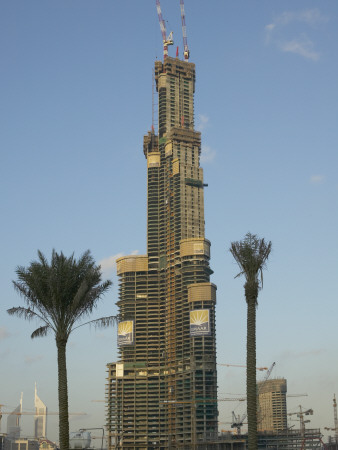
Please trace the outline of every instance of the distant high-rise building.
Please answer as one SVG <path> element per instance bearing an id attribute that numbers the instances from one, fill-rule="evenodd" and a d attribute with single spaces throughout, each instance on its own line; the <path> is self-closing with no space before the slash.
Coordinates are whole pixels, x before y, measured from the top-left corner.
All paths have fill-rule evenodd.
<path id="1" fill-rule="evenodd" d="M 20 403 L 14 410 L 7 418 L 7 434 L 10 439 L 19 439 L 20 437 L 20 430 L 21 432 L 20 423 L 22 409 L 23 393 L 21 393 Z"/>
<path id="2" fill-rule="evenodd" d="M 47 408 L 46 406 L 37 395 L 37 387 L 35 382 L 35 396 L 34 403 L 35 407 L 34 426 L 34 436 L 39 439 L 41 438 L 45 438 L 47 435 Z"/>
<path id="3" fill-rule="evenodd" d="M 153 129 L 144 138 L 143 150 L 147 161 L 147 254 L 126 256 L 117 260 L 117 271 L 119 278 L 119 313 L 121 321 L 118 326 L 119 362 L 108 364 L 107 407 L 107 423 L 110 448 L 157 449 L 196 448 L 213 448 L 210 442 L 217 437 L 218 425 L 215 322 L 216 286 L 210 282 L 210 243 L 205 237 L 203 170 L 200 166 L 201 136 L 194 128 L 195 64 L 168 56 L 164 61 L 155 61 L 155 77 L 158 96 L 158 135 Z"/>
<path id="4" fill-rule="evenodd" d="M 258 393 L 258 430 L 263 431 L 279 431 L 287 429 L 287 410 L 286 401 L 287 383 L 285 378 L 277 378 L 264 381 L 257 383 Z"/>

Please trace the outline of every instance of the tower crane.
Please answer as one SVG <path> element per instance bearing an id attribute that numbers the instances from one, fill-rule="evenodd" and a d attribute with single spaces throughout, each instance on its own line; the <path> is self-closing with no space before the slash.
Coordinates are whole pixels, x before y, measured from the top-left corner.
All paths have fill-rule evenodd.
<path id="1" fill-rule="evenodd" d="M 310 441 L 317 440 L 321 443 L 323 447 L 321 448 L 325 449 L 326 448 L 324 443 L 321 438 L 320 434 L 316 436 L 306 436 L 305 431 L 305 424 L 310 422 L 310 420 L 304 420 L 304 416 L 313 415 L 313 409 L 308 409 L 304 411 L 303 410 L 301 405 L 299 405 L 299 412 L 288 413 L 289 416 L 296 414 L 300 421 L 300 431 L 302 439 L 302 441 L 301 450 L 305 450 L 307 448 L 306 445 L 306 441 Z"/>
<path id="2" fill-rule="evenodd" d="M 336 397 L 334 393 L 333 403 L 334 415 L 334 419 L 335 435 L 336 443 L 338 440 L 338 425 L 337 412 L 337 408 Z"/>
<path id="3" fill-rule="evenodd" d="M 248 366 L 244 365 L 230 364 L 218 363 L 216 364 L 220 366 L 231 367 L 240 367 L 245 368 Z M 267 370 L 269 369 L 266 367 L 256 367 L 256 370 L 262 371 Z"/>
<path id="4" fill-rule="evenodd" d="M 337 412 L 337 408 L 336 397 L 334 393 L 333 403 L 334 417 L 334 428 L 326 427 L 323 428 L 326 430 L 335 431 L 335 438 L 336 444 L 338 441 L 338 425 Z"/>
<path id="5" fill-rule="evenodd" d="M 300 423 L 300 427 L 301 435 L 303 438 L 304 440 L 305 434 L 305 423 L 309 423 L 311 421 L 309 420 L 304 420 L 304 416 L 311 415 L 313 415 L 313 411 L 314 410 L 310 409 L 303 411 L 301 405 L 299 405 L 299 412 L 288 413 L 289 416 L 296 414 L 299 419 Z"/>
<path id="6" fill-rule="evenodd" d="M 231 428 L 236 428 L 237 432 L 237 436 L 241 434 L 241 428 L 245 419 L 247 414 L 243 414 L 242 417 L 239 414 L 237 417 L 234 411 L 232 411 L 232 419 Z"/>
<path id="7" fill-rule="evenodd" d="M 273 369 L 276 363 L 274 361 L 273 363 L 266 374 L 264 379 L 263 382 L 267 381 L 270 376 Z M 262 385 L 261 386 L 262 388 Z"/>
<path id="8" fill-rule="evenodd" d="M 162 35 L 163 43 L 163 58 L 166 59 L 168 55 L 168 46 L 174 44 L 173 37 L 173 32 L 170 32 L 169 36 L 167 38 L 166 32 L 166 28 L 165 21 L 163 20 L 160 2 L 160 0 L 156 0 L 156 4 L 159 21 Z"/>
<path id="9" fill-rule="evenodd" d="M 184 58 L 187 62 L 189 60 L 190 50 L 189 52 L 187 41 L 186 26 L 185 19 L 184 0 L 180 0 L 181 18 L 182 25 L 183 43 L 184 51 L 183 49 Z"/>

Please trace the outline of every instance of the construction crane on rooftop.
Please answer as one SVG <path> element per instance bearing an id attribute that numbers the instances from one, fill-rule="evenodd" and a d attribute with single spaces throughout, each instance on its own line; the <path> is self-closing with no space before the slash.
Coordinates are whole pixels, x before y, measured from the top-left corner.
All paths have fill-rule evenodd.
<path id="1" fill-rule="evenodd" d="M 314 436 L 308 436 L 306 435 L 305 426 L 306 423 L 310 423 L 310 420 L 305 420 L 304 417 L 305 416 L 313 415 L 313 409 L 311 408 L 304 411 L 301 405 L 299 405 L 299 411 L 288 413 L 289 417 L 296 414 L 299 419 L 300 423 L 300 431 L 302 439 L 302 441 L 301 450 L 304 450 L 309 447 L 306 446 L 306 441 L 311 441 L 311 448 L 317 448 L 319 447 L 313 447 L 313 440 L 317 440 L 322 444 L 321 448 L 325 449 L 326 448 L 324 443 L 321 438 L 321 434 Z"/>
<path id="2" fill-rule="evenodd" d="M 301 435 L 304 439 L 305 435 L 305 424 L 310 422 L 310 420 L 306 420 L 305 421 L 304 416 L 313 415 L 313 409 L 308 409 L 304 411 L 303 410 L 301 405 L 299 405 L 299 411 L 288 413 L 288 416 L 291 416 L 296 414 L 299 419 L 300 423 L 300 427 Z"/>
<path id="3" fill-rule="evenodd" d="M 167 38 L 166 31 L 166 27 L 165 22 L 162 16 L 161 6 L 160 4 L 160 0 L 156 0 L 156 4 L 159 21 L 162 35 L 163 43 L 163 57 L 165 60 L 168 56 L 168 46 L 174 44 L 173 37 L 173 33 L 172 30 Z"/>
<path id="4" fill-rule="evenodd" d="M 189 60 L 190 52 L 188 48 L 187 39 L 186 29 L 185 16 L 184 4 L 184 0 L 180 0 L 181 18 L 182 25 L 183 43 L 183 50 L 184 60 L 188 61 Z"/>

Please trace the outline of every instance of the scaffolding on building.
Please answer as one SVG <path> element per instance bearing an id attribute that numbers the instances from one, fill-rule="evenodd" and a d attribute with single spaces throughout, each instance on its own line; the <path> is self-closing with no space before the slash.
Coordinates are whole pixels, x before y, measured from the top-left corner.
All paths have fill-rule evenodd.
<path id="1" fill-rule="evenodd" d="M 287 430 L 280 431 L 273 433 L 259 433 L 258 438 L 258 449 L 290 450 L 321 450 L 325 448 L 325 445 L 322 440 L 322 435 L 319 429 L 306 429 L 304 433 L 303 430 L 297 430 L 289 429 Z"/>

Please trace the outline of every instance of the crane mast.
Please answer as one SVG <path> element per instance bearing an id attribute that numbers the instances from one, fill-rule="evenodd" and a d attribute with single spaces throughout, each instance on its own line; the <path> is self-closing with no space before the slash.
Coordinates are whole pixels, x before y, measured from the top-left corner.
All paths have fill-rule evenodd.
<path id="1" fill-rule="evenodd" d="M 337 408 L 336 397 L 334 393 L 333 403 L 334 415 L 334 423 L 335 433 L 335 437 L 336 443 L 338 440 L 338 425 L 337 412 Z"/>
<path id="2" fill-rule="evenodd" d="M 163 58 L 166 59 L 168 55 L 168 46 L 174 44 L 173 37 L 173 32 L 170 32 L 169 36 L 167 38 L 166 31 L 166 27 L 165 22 L 162 16 L 161 6 L 160 4 L 160 0 L 156 0 L 156 4 L 159 21 L 162 35 L 163 43 Z"/>
<path id="3" fill-rule="evenodd" d="M 313 415 L 313 409 L 309 409 L 305 411 L 304 412 L 301 405 L 299 405 L 299 412 L 288 413 L 289 416 L 296 414 L 299 419 L 300 423 L 300 429 L 301 435 L 304 440 L 305 436 L 305 424 L 310 422 L 310 420 L 306 420 L 305 421 L 304 416 L 311 415 Z"/>
<path id="4" fill-rule="evenodd" d="M 189 59 L 189 57 L 190 53 L 188 48 L 187 39 L 186 29 L 185 16 L 184 4 L 184 0 L 180 0 L 181 17 L 182 25 L 183 42 L 184 52 L 184 58 L 187 62 Z"/>

